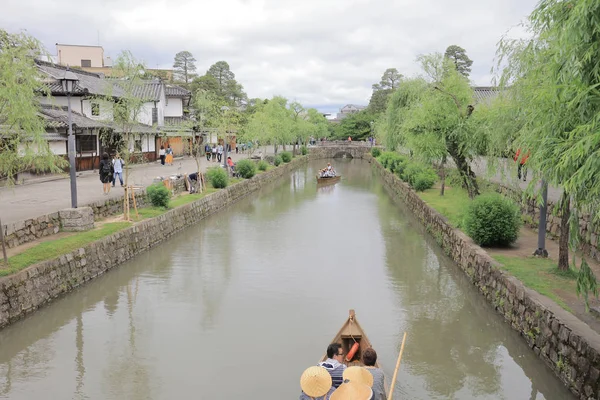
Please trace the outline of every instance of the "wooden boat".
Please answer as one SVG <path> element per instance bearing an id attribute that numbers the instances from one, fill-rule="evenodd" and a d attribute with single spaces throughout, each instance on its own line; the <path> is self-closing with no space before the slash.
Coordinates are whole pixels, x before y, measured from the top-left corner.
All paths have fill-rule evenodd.
<path id="1" fill-rule="evenodd" d="M 356 341 L 359 343 L 359 348 L 350 361 L 346 361 L 346 357 L 344 355 L 344 363 L 348 366 L 360 366 L 365 367 L 360 357 L 365 349 L 372 347 L 371 343 L 363 329 L 358 322 L 355 315 L 355 312 L 352 308 L 349 312 L 349 317 L 330 343 L 341 343 L 345 355 L 346 356 Z M 389 397 L 389 384 L 386 377 L 385 387 L 386 397 Z M 327 360 L 327 353 L 318 361 L 321 362 Z M 375 368 L 382 368 L 378 360 L 375 364 Z"/>
<path id="2" fill-rule="evenodd" d="M 317 183 L 320 184 L 326 184 L 335 183 L 341 180 L 341 176 L 339 175 L 337 175 L 333 177 L 319 177 L 319 175 L 316 176 L 317 179 Z"/>

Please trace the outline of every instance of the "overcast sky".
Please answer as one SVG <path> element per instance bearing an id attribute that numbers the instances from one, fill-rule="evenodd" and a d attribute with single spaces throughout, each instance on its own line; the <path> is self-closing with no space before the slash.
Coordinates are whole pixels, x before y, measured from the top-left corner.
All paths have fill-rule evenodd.
<path id="1" fill-rule="evenodd" d="M 418 55 L 438 51 L 443 53 L 448 45 L 455 44 L 463 46 L 474 63 L 471 78 L 475 85 L 489 85 L 497 42 L 508 31 L 521 31 L 516 27 L 535 7 L 537 0 L 227 0 L 1 0 L 0 27 L 13 32 L 24 29 L 42 41 L 52 54 L 56 54 L 55 43 L 102 45 L 106 55 L 116 57 L 121 50 L 130 50 L 149 67 L 171 68 L 175 52 L 189 50 L 197 60 L 198 72 L 202 74 L 216 61 L 226 60 L 250 97 L 268 97 L 280 95 L 324 111 L 335 112 L 344 104 L 368 104 L 372 84 L 378 82 L 385 68 L 395 67 L 407 77 L 420 71 L 415 59 Z"/>

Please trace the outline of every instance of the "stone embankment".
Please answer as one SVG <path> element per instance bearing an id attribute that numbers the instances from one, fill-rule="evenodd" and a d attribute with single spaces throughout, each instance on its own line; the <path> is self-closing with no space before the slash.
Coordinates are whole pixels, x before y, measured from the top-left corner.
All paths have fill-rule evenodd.
<path id="1" fill-rule="evenodd" d="M 430 207 L 407 185 L 391 172 L 385 169 L 377 162 L 372 163 L 382 176 L 385 188 L 393 198 L 401 200 L 414 214 L 434 237 L 446 252 L 468 276 L 472 282 L 512 328 L 519 332 L 532 350 L 569 388 L 571 392 L 581 399 L 600 399 L 600 336 L 587 325 L 549 299 L 526 287 L 518 280 L 502 271 L 494 260 L 480 247 L 461 231 L 451 227 L 446 218 Z"/>
<path id="2" fill-rule="evenodd" d="M 299 166 L 308 162 L 309 157 L 297 157 L 289 163 L 218 191 L 196 201 L 176 208 L 158 217 L 142 221 L 128 228 L 58 258 L 39 263 L 12 275 L 0 279 L 0 329 L 31 313 L 43 305 L 76 288 L 167 239 L 177 232 L 203 219 L 286 174 Z M 100 210 L 106 210 L 110 207 L 120 205 L 119 200 L 111 200 L 102 205 Z"/>

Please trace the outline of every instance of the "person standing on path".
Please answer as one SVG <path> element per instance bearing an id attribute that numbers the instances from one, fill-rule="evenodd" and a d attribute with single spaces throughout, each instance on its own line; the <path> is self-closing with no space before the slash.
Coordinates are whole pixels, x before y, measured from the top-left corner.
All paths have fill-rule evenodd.
<path id="1" fill-rule="evenodd" d="M 166 152 L 163 145 L 161 145 L 159 152 L 160 162 L 161 160 L 161 165 L 165 166 L 165 162 Z"/>
<path id="2" fill-rule="evenodd" d="M 207 161 L 210 161 L 212 152 L 211 147 L 208 143 L 205 145 L 205 149 L 206 157 Z"/>
<path id="3" fill-rule="evenodd" d="M 217 149 L 215 145 L 213 143 L 212 150 L 212 160 L 213 162 L 216 161 L 217 151 Z"/>
<path id="4" fill-rule="evenodd" d="M 114 187 L 116 182 L 116 178 L 118 177 L 120 181 L 121 187 L 123 187 L 123 175 L 122 175 L 124 163 L 118 152 L 112 162 L 113 166 L 114 174 L 113 172 L 112 186 Z"/>
<path id="5" fill-rule="evenodd" d="M 219 145 L 217 148 L 217 161 L 220 163 L 222 160 L 223 151 L 224 149 L 222 145 Z"/>
<path id="6" fill-rule="evenodd" d="M 521 178 L 521 174 L 523 177 L 523 181 L 526 181 L 527 173 L 527 168 L 525 165 L 530 154 L 528 151 L 524 156 L 523 155 L 519 161 L 519 159 L 521 155 L 521 149 L 519 148 L 516 153 L 514 157 L 514 161 L 519 163 L 518 164 L 518 169 L 517 173 L 519 181 Z"/>
<path id="7" fill-rule="evenodd" d="M 101 162 L 100 160 L 99 173 L 100 179 L 103 184 L 103 194 L 108 195 L 110 191 L 111 186 L 111 182 L 113 179 L 114 174 L 114 170 L 113 165 L 109 157 L 108 153 L 104 152 L 102 158 Z"/>
<path id="8" fill-rule="evenodd" d="M 168 165 L 172 165 L 173 159 L 173 151 L 169 143 L 166 150 L 166 162 Z"/>

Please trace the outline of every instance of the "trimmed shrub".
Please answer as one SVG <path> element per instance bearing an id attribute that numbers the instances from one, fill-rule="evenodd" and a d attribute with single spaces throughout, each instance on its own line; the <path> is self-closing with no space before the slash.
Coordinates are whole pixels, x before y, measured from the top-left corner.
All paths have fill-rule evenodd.
<path id="1" fill-rule="evenodd" d="M 275 166 L 279 166 L 283 161 L 281 156 L 279 155 L 277 155 L 274 159 L 274 164 Z"/>
<path id="2" fill-rule="evenodd" d="M 522 223 L 519 207 L 511 200 L 496 193 L 492 193 L 482 195 L 476 198 L 471 203 L 464 217 L 463 225 L 467 234 L 478 244 L 482 246 L 505 246 L 515 242 L 517 240 L 520 227 Z"/>
<path id="3" fill-rule="evenodd" d="M 414 180 L 414 186 L 413 186 L 416 191 L 423 191 L 432 188 L 436 182 L 438 178 L 434 171 L 425 171 L 417 174 Z"/>
<path id="4" fill-rule="evenodd" d="M 379 148 L 375 147 L 374 146 L 371 150 L 371 155 L 376 158 L 380 156 L 381 154 L 381 150 Z"/>
<path id="5" fill-rule="evenodd" d="M 261 171 L 266 171 L 268 169 L 268 165 L 269 165 L 266 161 L 262 160 L 258 162 L 258 169 Z"/>
<path id="6" fill-rule="evenodd" d="M 212 167 L 207 170 L 207 176 L 211 184 L 215 188 L 223 188 L 227 187 L 229 178 L 227 172 L 223 168 L 219 167 Z"/>
<path id="7" fill-rule="evenodd" d="M 287 163 L 291 161 L 292 159 L 292 153 L 290 152 L 285 151 L 285 152 L 280 153 L 281 158 L 283 162 Z"/>
<path id="8" fill-rule="evenodd" d="M 147 192 L 151 202 L 152 206 L 159 207 L 168 208 L 171 196 L 171 191 L 167 188 L 161 183 L 156 183 L 147 187 Z"/>
<path id="9" fill-rule="evenodd" d="M 249 179 L 253 177 L 256 174 L 257 168 L 256 164 L 252 161 L 247 159 L 242 159 L 236 163 L 236 168 L 235 166 L 236 171 L 242 178 Z"/>
<path id="10" fill-rule="evenodd" d="M 401 155 L 396 154 L 393 156 L 391 156 L 388 162 L 388 166 L 391 172 L 394 173 L 398 174 L 400 176 L 409 162 L 407 158 Z"/>
<path id="11" fill-rule="evenodd" d="M 301 154 L 303 155 L 307 155 L 308 151 L 307 147 L 304 144 L 301 148 Z"/>

